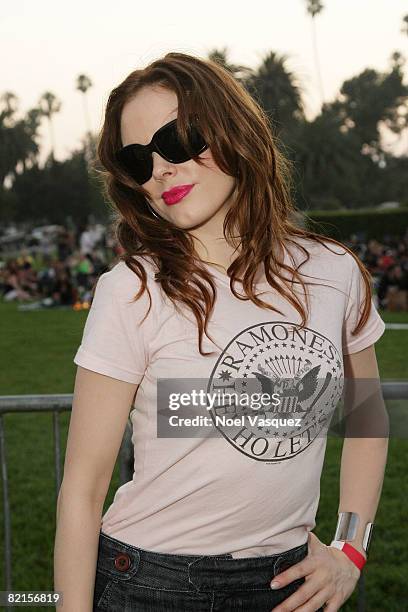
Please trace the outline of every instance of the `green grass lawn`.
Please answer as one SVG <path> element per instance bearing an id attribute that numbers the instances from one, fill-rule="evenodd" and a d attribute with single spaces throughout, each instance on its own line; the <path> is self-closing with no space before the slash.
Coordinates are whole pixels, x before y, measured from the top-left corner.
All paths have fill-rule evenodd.
<path id="1" fill-rule="evenodd" d="M 53 578 L 53 550 L 55 530 L 55 504 L 56 498 L 52 433 L 52 414 L 6 415 L 4 419 L 6 434 L 6 449 L 8 462 L 12 534 L 12 570 L 14 590 L 52 590 Z M 23 394 L 72 393 L 76 366 L 72 360 L 80 341 L 87 311 L 76 312 L 68 310 L 18 312 L 15 304 L 0 303 L 0 316 L 3 323 L 0 377 L 1 395 Z M 391 438 L 389 446 L 389 455 L 382 496 L 376 518 L 369 560 L 364 571 L 367 597 L 367 612 L 401 612 L 406 609 L 406 579 L 408 575 L 407 524 L 404 500 L 408 499 L 407 482 L 407 439 Z M 314 532 L 326 545 L 332 540 L 337 519 L 339 470 L 342 439 L 329 436 L 321 486 L 321 497 Z M 382 379 L 408 379 L 407 347 L 408 330 L 387 330 L 376 346 L 376 350 Z M 389 411 L 406 419 L 407 402 L 394 402 L 388 405 Z M 108 507 L 119 484 L 118 464 L 116 466 L 104 510 Z M 408 322 L 408 314 L 381 313 L 386 322 Z M 62 415 L 62 447 L 64 450 L 69 421 L 69 412 Z M 350 612 L 356 610 L 356 591 L 342 609 Z M 0 533 L 4 542 L 3 517 L 1 513 Z M 3 565 L 0 578 L 4 586 L 4 570 Z"/>

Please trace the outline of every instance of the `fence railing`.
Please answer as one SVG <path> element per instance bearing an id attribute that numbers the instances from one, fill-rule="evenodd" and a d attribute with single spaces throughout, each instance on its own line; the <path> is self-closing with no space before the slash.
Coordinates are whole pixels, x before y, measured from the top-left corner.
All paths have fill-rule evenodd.
<path id="1" fill-rule="evenodd" d="M 0 396 L 0 452 L 3 498 L 4 534 L 4 567 L 5 571 L 4 590 L 12 590 L 11 560 L 12 556 L 11 535 L 11 524 L 9 500 L 9 487 L 6 450 L 6 435 L 3 416 L 10 413 L 43 412 L 52 412 L 53 424 L 54 457 L 55 477 L 55 502 L 57 502 L 58 493 L 61 485 L 62 477 L 61 428 L 60 417 L 61 413 L 72 409 L 73 394 L 51 394 L 49 395 L 22 395 Z M 130 419 L 128 419 L 119 453 L 119 470 L 121 485 L 132 479 L 134 463 L 131 439 L 132 435 L 132 428 Z M 393 400 L 408 399 L 408 381 L 385 381 L 381 383 L 384 400 Z M 365 589 L 364 572 L 362 570 L 358 584 L 358 612 L 365 612 Z"/>

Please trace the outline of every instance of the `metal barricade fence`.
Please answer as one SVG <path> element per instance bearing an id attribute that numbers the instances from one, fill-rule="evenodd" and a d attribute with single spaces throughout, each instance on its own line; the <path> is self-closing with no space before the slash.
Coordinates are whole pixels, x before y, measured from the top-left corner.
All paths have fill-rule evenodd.
<path id="1" fill-rule="evenodd" d="M 73 394 L 50 394 L 48 395 L 22 395 L 0 396 L 0 451 L 3 497 L 4 535 L 4 559 L 5 577 L 3 590 L 12 591 L 11 560 L 11 526 L 9 500 L 9 489 L 6 450 L 6 436 L 3 415 L 11 413 L 40 412 L 52 412 L 53 418 L 54 459 L 55 471 L 55 497 L 56 503 L 62 479 L 60 413 L 71 410 Z M 128 419 L 119 453 L 119 468 L 121 485 L 132 479 L 133 471 L 133 450 L 131 442 L 132 431 L 130 419 Z M 386 381 L 381 383 L 384 400 L 393 400 L 408 399 L 408 381 Z M 364 571 L 362 571 L 358 584 L 358 612 L 365 612 L 365 594 Z"/>

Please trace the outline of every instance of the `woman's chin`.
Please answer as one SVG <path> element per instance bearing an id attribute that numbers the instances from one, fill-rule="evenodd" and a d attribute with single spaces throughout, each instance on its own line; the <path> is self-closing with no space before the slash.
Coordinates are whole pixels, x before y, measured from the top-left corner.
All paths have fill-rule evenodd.
<path id="1" fill-rule="evenodd" d="M 182 209 L 175 210 L 175 206 L 173 211 L 172 209 L 171 212 L 166 215 L 169 219 L 174 224 L 181 229 L 189 230 L 198 229 L 200 228 L 210 221 L 214 215 L 205 214 L 195 214 L 191 211 L 181 210 Z"/>

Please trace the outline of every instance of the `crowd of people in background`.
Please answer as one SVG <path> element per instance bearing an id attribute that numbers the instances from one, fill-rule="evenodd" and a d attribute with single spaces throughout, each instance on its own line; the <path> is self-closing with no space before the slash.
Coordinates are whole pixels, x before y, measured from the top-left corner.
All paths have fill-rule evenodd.
<path id="1" fill-rule="evenodd" d="M 362 236 L 354 235 L 344 244 L 357 254 L 372 276 L 373 280 L 376 305 L 381 309 L 391 311 L 408 311 L 408 229 L 402 237 L 398 237 L 386 235 L 379 241 L 372 239 L 365 242 Z"/>
<path id="2" fill-rule="evenodd" d="M 0 264 L 0 294 L 5 302 L 15 301 L 28 303 L 26 309 L 57 307 L 89 308 L 92 298 L 92 292 L 97 279 L 108 268 L 110 263 L 120 251 L 113 237 L 100 225 L 91 224 L 76 231 L 61 227 L 51 242 L 44 240 L 36 254 L 28 247 L 23 249 L 17 258 L 4 260 Z"/>
<path id="3" fill-rule="evenodd" d="M 61 227 L 51 241 L 42 245 L 39 266 L 36 260 L 37 255 L 28 247 L 22 250 L 18 257 L 10 259 L 0 255 L 0 295 L 5 302 L 15 301 L 24 303 L 26 309 L 57 307 L 72 307 L 76 309 L 86 309 L 90 306 L 94 286 L 100 274 L 109 269 L 109 265 L 121 251 L 113 236 L 102 225 L 90 224 L 76 231 Z M 366 241 L 362 235 L 353 235 L 345 244 L 357 254 L 372 275 L 374 299 L 378 308 L 391 311 L 408 311 L 408 229 L 403 237 L 385 236 L 380 242 L 373 239 Z"/>

